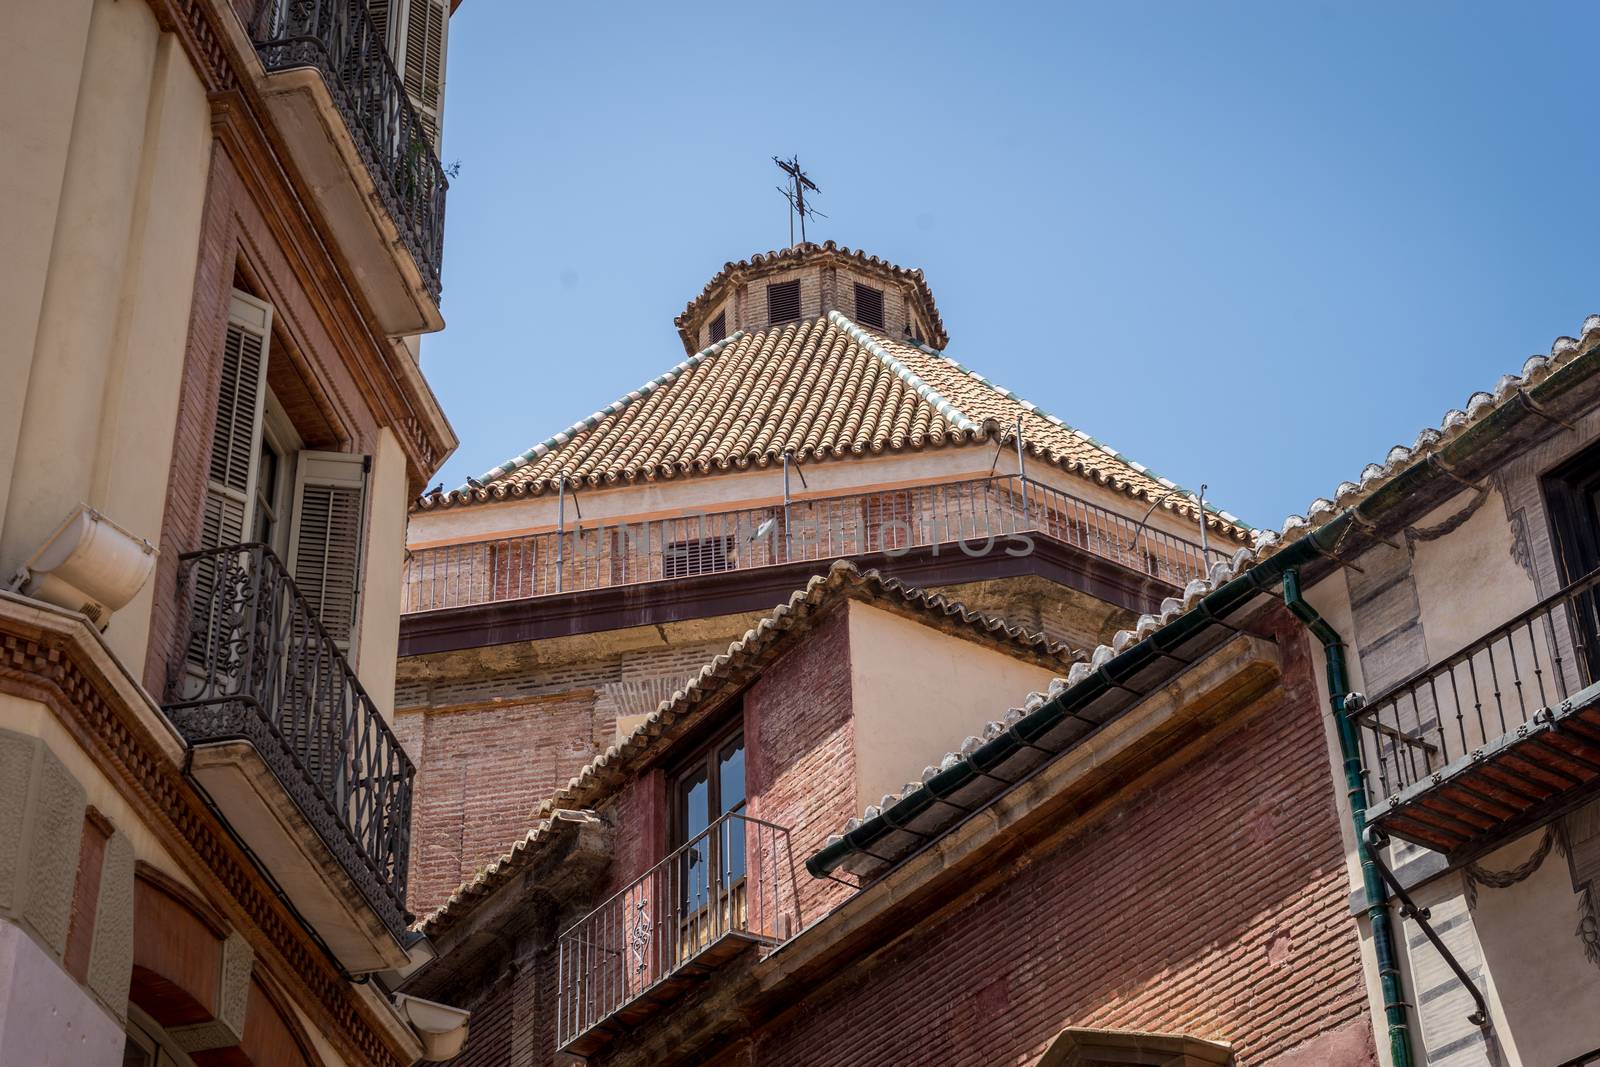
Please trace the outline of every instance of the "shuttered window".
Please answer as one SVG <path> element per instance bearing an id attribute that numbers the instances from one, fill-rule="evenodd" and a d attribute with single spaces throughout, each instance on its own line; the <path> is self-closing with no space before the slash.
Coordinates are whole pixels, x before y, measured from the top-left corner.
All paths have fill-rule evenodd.
<path id="1" fill-rule="evenodd" d="M 298 457 L 289 566 L 296 585 L 333 639 L 348 650 L 356 624 L 360 573 L 364 502 L 368 457 L 357 454 L 302 450 Z"/>
<path id="2" fill-rule="evenodd" d="M 854 287 L 855 317 L 858 323 L 880 329 L 886 328 L 884 309 L 884 294 L 883 290 L 856 283 Z"/>
<path id="3" fill-rule="evenodd" d="M 269 352 L 272 317 L 272 306 L 241 292 L 232 292 L 220 359 L 220 383 L 203 506 L 199 550 L 216 549 L 244 542 L 252 525 L 257 475 L 257 456 L 265 399 L 266 366 Z M 220 606 L 214 602 L 218 570 L 217 560 L 208 560 L 193 570 L 191 638 L 187 653 L 190 663 L 205 665 L 221 638 L 216 623 Z"/>
<path id="4" fill-rule="evenodd" d="M 767 297 L 770 323 L 779 324 L 797 320 L 800 316 L 800 284 L 798 280 L 767 285 Z"/>
<path id="5" fill-rule="evenodd" d="M 404 47 L 400 62 L 403 83 L 414 107 L 418 110 L 430 141 L 437 153 L 442 129 L 445 57 L 448 22 L 448 0 L 407 0 L 404 27 Z"/>
<path id="6" fill-rule="evenodd" d="M 726 312 L 722 311 L 709 324 L 708 334 L 710 343 L 714 343 L 724 340 L 727 334 L 726 323 Z"/>

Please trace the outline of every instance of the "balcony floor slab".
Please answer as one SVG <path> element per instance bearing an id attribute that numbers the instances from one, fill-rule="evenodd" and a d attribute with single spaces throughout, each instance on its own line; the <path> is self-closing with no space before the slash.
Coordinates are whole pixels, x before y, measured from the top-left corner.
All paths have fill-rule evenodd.
<path id="1" fill-rule="evenodd" d="M 407 953 L 364 899 L 322 838 L 305 817 L 250 741 L 227 741 L 193 747 L 188 772 L 292 903 L 297 912 L 352 975 L 399 968 L 408 962 Z"/>

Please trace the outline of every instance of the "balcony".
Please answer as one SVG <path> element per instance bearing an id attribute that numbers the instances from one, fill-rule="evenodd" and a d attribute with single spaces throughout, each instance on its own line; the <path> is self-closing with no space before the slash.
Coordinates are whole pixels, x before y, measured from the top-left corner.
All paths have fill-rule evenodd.
<path id="1" fill-rule="evenodd" d="M 412 550 L 406 563 L 403 611 L 411 614 L 768 568 L 877 554 L 892 558 L 945 545 L 950 556 L 1004 555 L 1021 549 L 1017 535 L 1040 535 L 1167 587 L 1179 588 L 1207 572 L 1208 556 L 1201 547 L 1030 479 L 1013 475 L 799 501 L 771 506 L 636 522 L 596 523 L 524 536 Z"/>
<path id="2" fill-rule="evenodd" d="M 797 933 L 801 925 L 795 869 L 785 828 L 737 813 L 726 814 L 561 934 L 558 943 L 558 1010 L 556 1042 L 559 1051 L 588 1057 L 615 1037 L 657 1013 L 710 972 L 747 951 L 768 953 Z"/>
<path id="3" fill-rule="evenodd" d="M 385 41 L 361 0 L 262 0 L 250 29 L 266 75 L 262 90 L 291 154 L 323 210 L 323 219 L 388 336 L 402 336 L 442 329 L 439 308 L 447 178 L 388 53 Z"/>
<path id="4" fill-rule="evenodd" d="M 1592 795 L 1600 774 L 1600 628 L 1600 571 L 1574 583 L 1451 656 L 1390 689 L 1355 714 L 1369 786 L 1379 800 L 1368 811 L 1369 822 L 1386 832 L 1451 856 L 1468 858 L 1544 823 Z"/>
<path id="5" fill-rule="evenodd" d="M 303 919 L 351 973 L 366 973 L 404 965 L 407 916 L 405 903 L 414 766 L 333 641 L 274 553 L 264 545 L 248 544 L 184 555 L 180 573 L 192 618 L 190 640 L 163 709 L 190 747 L 189 773 Z"/>

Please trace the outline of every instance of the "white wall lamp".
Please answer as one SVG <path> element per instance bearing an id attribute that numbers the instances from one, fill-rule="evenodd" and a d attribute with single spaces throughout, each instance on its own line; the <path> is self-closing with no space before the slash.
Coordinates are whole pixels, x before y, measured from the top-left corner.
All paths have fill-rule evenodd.
<path id="1" fill-rule="evenodd" d="M 150 577 L 159 551 L 148 540 L 136 537 L 87 505 L 80 504 L 13 577 L 10 588 L 30 597 L 85 614 L 100 631 L 105 631 L 112 613 L 126 605 Z"/>

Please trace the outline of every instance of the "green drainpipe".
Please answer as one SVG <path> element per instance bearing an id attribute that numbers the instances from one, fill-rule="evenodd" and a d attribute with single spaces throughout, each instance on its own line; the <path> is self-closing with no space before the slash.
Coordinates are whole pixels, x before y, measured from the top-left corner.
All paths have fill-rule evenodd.
<path id="1" fill-rule="evenodd" d="M 1344 654 L 1345 643 L 1331 625 L 1302 597 L 1297 569 L 1289 568 L 1282 575 L 1284 602 L 1292 613 L 1305 624 L 1324 649 L 1329 697 L 1334 713 L 1353 827 L 1361 862 L 1367 910 L 1378 965 L 1393 1067 L 1413 1067 L 1410 1030 L 1394 946 L 1394 935 L 1387 894 L 1370 853 L 1361 845 L 1365 840 L 1367 798 L 1356 728 L 1351 720 L 1346 700 L 1350 692 Z"/>

